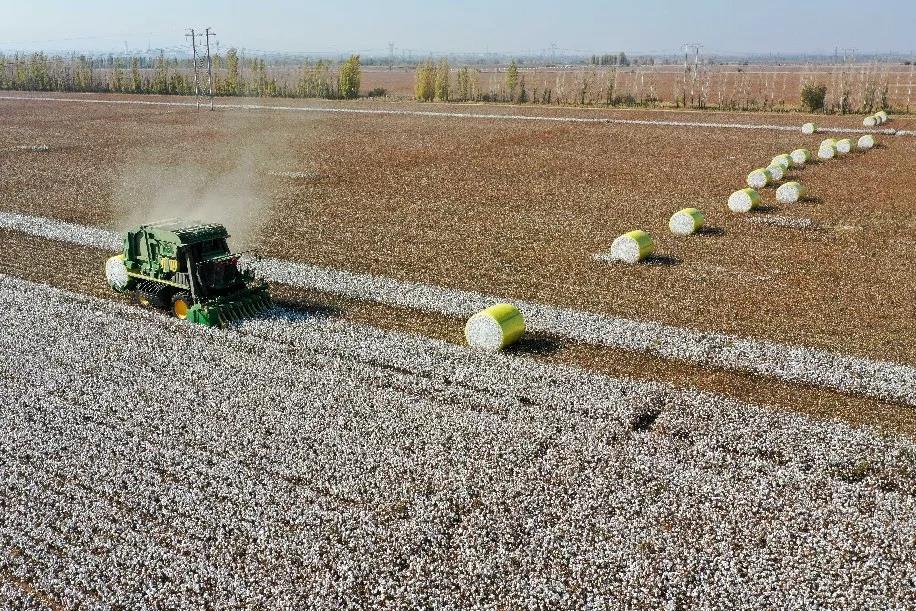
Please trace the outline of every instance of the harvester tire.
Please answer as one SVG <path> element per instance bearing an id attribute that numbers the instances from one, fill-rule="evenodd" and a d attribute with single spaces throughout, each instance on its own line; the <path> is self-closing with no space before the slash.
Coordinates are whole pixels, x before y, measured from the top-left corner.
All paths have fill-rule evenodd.
<path id="1" fill-rule="evenodd" d="M 172 313 L 176 318 L 184 320 L 187 316 L 192 304 L 191 294 L 181 291 L 172 296 L 171 303 L 171 309 Z"/>
<path id="2" fill-rule="evenodd" d="M 141 306 L 163 309 L 170 307 L 170 296 L 171 290 L 167 287 L 154 282 L 146 281 L 139 282 L 134 293 L 134 300 Z"/>

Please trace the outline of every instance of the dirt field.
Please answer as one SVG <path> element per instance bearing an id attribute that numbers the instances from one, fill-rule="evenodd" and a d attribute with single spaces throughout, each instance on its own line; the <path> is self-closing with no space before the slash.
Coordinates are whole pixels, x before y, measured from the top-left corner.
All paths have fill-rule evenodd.
<path id="1" fill-rule="evenodd" d="M 116 227 L 136 220 L 131 211 L 142 206 L 160 214 L 182 213 L 185 201 L 201 197 L 206 203 L 195 213 L 232 215 L 236 233 L 263 254 L 587 310 L 824 348 L 881 359 L 916 363 L 910 289 L 916 230 L 909 211 L 916 139 L 881 137 L 879 149 L 800 169 L 794 174 L 806 184 L 814 200 L 786 207 L 776 206 L 771 188 L 762 194 L 772 214 L 814 220 L 817 230 L 797 230 L 751 223 L 726 211 L 725 200 L 732 190 L 742 187 L 745 174 L 780 152 L 801 146 L 815 149 L 821 137 L 791 133 L 594 124 L 565 124 L 430 117 L 251 112 L 194 113 L 184 109 L 2 102 L 3 166 L 0 193 L 6 210 Z M 633 268 L 594 261 L 619 233 L 638 227 L 654 233 L 662 260 Z M 665 228 L 670 214 L 686 205 L 704 209 L 714 233 L 686 239 L 672 237 Z M 51 146 L 48 152 L 14 151 L 8 147 L 41 142 Z M 270 177 L 270 172 L 313 172 L 318 178 Z"/>

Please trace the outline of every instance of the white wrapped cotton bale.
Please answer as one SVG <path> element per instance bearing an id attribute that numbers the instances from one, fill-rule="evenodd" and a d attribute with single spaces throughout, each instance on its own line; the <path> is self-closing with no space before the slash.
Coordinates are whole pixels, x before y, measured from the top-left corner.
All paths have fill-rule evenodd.
<path id="1" fill-rule="evenodd" d="M 702 228 L 705 222 L 705 218 L 702 212 L 695 208 L 685 208 L 675 213 L 669 220 L 669 228 L 671 232 L 677 235 L 684 236 L 694 234 Z"/>
<path id="2" fill-rule="evenodd" d="M 129 276 L 125 261 L 125 256 L 122 254 L 111 257 L 106 261 L 105 270 L 106 279 L 110 287 L 117 292 L 125 292 L 131 288 L 133 284 L 133 279 Z"/>
<path id="3" fill-rule="evenodd" d="M 831 159 L 836 156 L 837 153 L 836 140 L 832 139 L 825 139 L 820 145 L 818 152 L 818 158 L 824 160 Z"/>
<path id="4" fill-rule="evenodd" d="M 654 252 L 654 242 L 650 235 L 644 231 L 640 230 L 634 230 L 620 236 L 613 241 L 611 248 L 611 257 L 613 260 L 620 261 L 630 264 L 634 264 L 647 258 Z"/>
<path id="5" fill-rule="evenodd" d="M 816 125 L 813 123 L 804 123 L 801 129 L 802 133 L 806 135 L 810 135 L 816 133 L 817 129 Z"/>
<path id="6" fill-rule="evenodd" d="M 786 153 L 775 156 L 771 161 L 770 165 L 778 165 L 782 166 L 784 170 L 788 170 L 793 164 L 792 159 L 790 154 Z"/>
<path id="7" fill-rule="evenodd" d="M 780 165 L 771 165 L 766 168 L 767 172 L 769 172 L 770 176 L 772 182 L 780 181 L 784 177 L 785 171 L 784 166 Z"/>
<path id="8" fill-rule="evenodd" d="M 747 175 L 747 182 L 748 186 L 754 189 L 759 189 L 768 185 L 772 180 L 772 176 L 768 169 L 764 168 L 757 168 Z"/>
<path id="9" fill-rule="evenodd" d="M 850 139 L 846 138 L 837 141 L 836 146 L 837 153 L 842 154 L 848 154 L 852 149 L 852 143 Z"/>
<path id="10" fill-rule="evenodd" d="M 515 305 L 504 303 L 500 303 L 489 307 L 473 315 L 467 322 L 465 328 L 465 338 L 470 346 L 496 352 L 514 343 L 524 334 L 526 328 L 522 314 Z"/>
<path id="11" fill-rule="evenodd" d="M 882 124 L 888 121 L 889 120 L 889 116 L 887 112 L 883 110 L 882 110 L 875 113 L 876 119 L 877 117 Z"/>
<path id="12" fill-rule="evenodd" d="M 868 127 L 873 127 L 880 123 L 880 119 L 874 115 L 870 115 L 863 119 L 863 126 Z"/>
<path id="13" fill-rule="evenodd" d="M 732 212 L 741 213 L 745 213 L 755 209 L 760 205 L 761 198 L 758 192 L 752 188 L 746 188 L 733 192 L 728 199 L 728 207 Z"/>
<path id="14" fill-rule="evenodd" d="M 806 149 L 795 149 L 790 155 L 795 166 L 804 166 L 811 158 L 811 153 Z"/>
<path id="15" fill-rule="evenodd" d="M 869 134 L 867 134 L 860 137 L 857 142 L 857 148 L 860 150 L 869 150 L 875 146 L 875 137 Z"/>
<path id="16" fill-rule="evenodd" d="M 779 187 L 776 192 L 777 201 L 784 204 L 795 203 L 805 196 L 805 188 L 800 183 L 793 181 L 784 184 Z"/>

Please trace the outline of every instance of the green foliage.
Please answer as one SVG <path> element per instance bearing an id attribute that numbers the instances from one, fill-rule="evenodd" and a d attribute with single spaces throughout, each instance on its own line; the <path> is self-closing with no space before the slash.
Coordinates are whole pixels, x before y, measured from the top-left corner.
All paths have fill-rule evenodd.
<path id="1" fill-rule="evenodd" d="M 437 66 L 435 77 L 435 97 L 441 101 L 448 101 L 450 96 L 450 67 L 448 61 L 444 60 Z"/>
<path id="2" fill-rule="evenodd" d="M 242 92 L 240 69 L 239 58 L 236 48 L 232 47 L 226 52 L 227 75 L 224 83 L 223 90 L 226 95 L 238 95 Z"/>
<path id="3" fill-rule="evenodd" d="M 131 59 L 130 70 L 131 70 L 130 91 L 133 93 L 140 93 L 143 89 L 143 81 L 141 76 L 139 59 L 135 57 Z"/>
<path id="4" fill-rule="evenodd" d="M 361 79 L 360 60 L 359 55 L 352 55 L 349 59 L 341 65 L 338 76 L 338 90 L 340 98 L 349 99 L 353 99 L 359 97 L 359 92 Z"/>
<path id="5" fill-rule="evenodd" d="M 435 97 L 435 68 L 431 62 L 426 62 L 417 66 L 415 77 L 415 91 L 417 100 L 422 101 L 432 101 Z"/>
<path id="6" fill-rule="evenodd" d="M 328 98 L 332 97 L 332 90 L 330 73 L 328 64 L 320 60 L 314 64 L 307 60 L 303 66 L 302 76 L 299 83 L 299 95 L 303 97 L 322 98 Z"/>
<path id="7" fill-rule="evenodd" d="M 621 51 L 618 55 L 617 64 L 620 66 L 629 66 L 630 62 L 625 53 Z"/>
<path id="8" fill-rule="evenodd" d="M 472 99 L 472 88 L 470 71 L 468 67 L 461 67 L 457 73 L 457 91 L 458 99 L 462 101 L 467 101 Z"/>
<path id="9" fill-rule="evenodd" d="M 124 83 L 121 62 L 117 61 L 110 75 L 109 87 L 112 92 L 122 92 L 124 89 Z"/>
<path id="10" fill-rule="evenodd" d="M 159 94 L 169 94 L 168 71 L 168 65 L 163 55 L 160 55 L 156 62 L 155 73 L 152 83 L 152 93 Z"/>
<path id="11" fill-rule="evenodd" d="M 823 109 L 825 104 L 827 89 L 826 85 L 820 85 L 813 83 L 806 83 L 801 90 L 801 100 L 804 107 L 809 111 L 814 112 Z"/>
<path id="12" fill-rule="evenodd" d="M 514 101 L 516 97 L 516 92 L 519 81 L 519 70 L 516 62 L 514 58 L 507 69 L 505 80 L 506 88 L 508 95 L 510 101 Z"/>
<path id="13" fill-rule="evenodd" d="M 376 87 L 368 92 L 367 96 L 371 98 L 374 97 L 386 97 L 388 92 L 386 88 L 382 87 Z"/>

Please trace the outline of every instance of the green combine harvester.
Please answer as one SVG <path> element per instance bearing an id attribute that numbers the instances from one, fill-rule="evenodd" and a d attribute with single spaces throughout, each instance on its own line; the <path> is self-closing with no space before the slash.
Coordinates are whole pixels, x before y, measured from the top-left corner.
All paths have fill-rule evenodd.
<path id="1" fill-rule="evenodd" d="M 209 326 L 223 326 L 232 321 L 256 316 L 272 305 L 266 284 L 257 282 L 251 273 L 239 268 L 239 255 L 230 253 L 227 242 L 228 233 L 223 225 L 170 220 L 141 226 L 125 233 L 123 253 L 108 259 L 105 269 L 107 281 L 113 290 L 124 293 L 132 291 L 137 302 L 143 306 L 168 309 L 178 318 Z"/>

